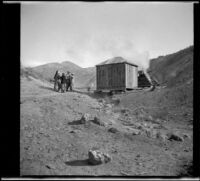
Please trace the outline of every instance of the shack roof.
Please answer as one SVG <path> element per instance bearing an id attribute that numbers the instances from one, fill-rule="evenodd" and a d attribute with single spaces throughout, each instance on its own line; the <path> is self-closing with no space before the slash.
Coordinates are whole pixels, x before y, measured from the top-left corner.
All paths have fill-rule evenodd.
<path id="1" fill-rule="evenodd" d="M 125 59 L 121 57 L 115 57 L 113 58 L 112 58 L 102 62 L 101 63 L 96 65 L 97 66 L 105 65 L 110 64 L 125 63 L 130 64 L 137 67 L 139 66 L 135 64 L 130 61 Z"/>

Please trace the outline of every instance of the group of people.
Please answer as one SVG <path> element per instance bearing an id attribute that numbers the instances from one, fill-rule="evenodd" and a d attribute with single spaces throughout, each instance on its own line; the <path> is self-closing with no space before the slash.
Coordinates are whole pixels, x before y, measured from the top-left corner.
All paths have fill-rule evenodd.
<path id="1" fill-rule="evenodd" d="M 69 90 L 72 91 L 73 89 L 73 84 L 74 74 L 69 72 L 68 70 L 67 73 L 61 73 L 61 72 L 57 70 L 54 77 L 54 90 L 59 92 L 61 89 L 61 92 L 64 92 Z"/>

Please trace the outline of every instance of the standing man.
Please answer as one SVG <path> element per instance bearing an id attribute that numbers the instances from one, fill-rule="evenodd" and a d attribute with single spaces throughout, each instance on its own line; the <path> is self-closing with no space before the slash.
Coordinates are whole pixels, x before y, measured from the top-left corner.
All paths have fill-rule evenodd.
<path id="1" fill-rule="evenodd" d="M 66 88 L 66 80 L 67 82 L 65 73 L 62 73 L 61 81 L 61 85 L 62 89 L 61 87 L 62 92 L 65 92 Z"/>
<path id="2" fill-rule="evenodd" d="M 70 75 L 70 73 L 71 72 L 67 71 L 66 76 L 66 91 L 68 91 L 70 84 L 70 77 L 69 79 Z"/>
<path id="3" fill-rule="evenodd" d="M 58 73 L 59 77 L 57 81 L 58 87 L 57 93 L 58 92 L 62 89 L 61 78 L 61 73 Z"/>

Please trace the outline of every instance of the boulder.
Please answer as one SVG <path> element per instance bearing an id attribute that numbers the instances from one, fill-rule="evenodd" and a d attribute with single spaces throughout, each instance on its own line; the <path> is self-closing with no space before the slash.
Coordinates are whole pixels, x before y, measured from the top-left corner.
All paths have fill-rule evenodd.
<path id="1" fill-rule="evenodd" d="M 168 136 L 164 133 L 160 132 L 157 133 L 157 138 L 162 139 L 160 140 L 164 141 L 168 140 Z"/>
<path id="2" fill-rule="evenodd" d="M 153 138 L 157 138 L 157 134 L 158 132 L 154 129 L 145 129 L 145 132 L 148 137 Z"/>
<path id="3" fill-rule="evenodd" d="M 136 122 L 134 123 L 133 123 L 135 128 L 142 130 L 143 126 L 140 124 L 142 123 Z"/>
<path id="4" fill-rule="evenodd" d="M 80 120 L 80 123 L 83 124 L 84 124 L 90 120 L 91 116 L 91 115 L 87 113 L 83 115 L 82 116 Z"/>
<path id="5" fill-rule="evenodd" d="M 168 139 L 171 140 L 180 141 L 184 141 L 184 139 L 177 133 L 173 133 L 169 134 L 169 135 Z"/>
<path id="6" fill-rule="evenodd" d="M 91 120 L 93 123 L 101 126 L 105 126 L 105 123 L 99 119 L 99 118 L 95 116 L 93 120 Z"/>
<path id="7" fill-rule="evenodd" d="M 111 161 L 111 157 L 109 155 L 98 150 L 89 150 L 88 154 L 89 158 L 88 160 L 89 164 L 96 165 L 106 163 L 110 161 Z"/>
<path id="8" fill-rule="evenodd" d="M 114 133 L 119 132 L 116 128 L 112 127 L 108 129 L 108 132 L 110 132 Z"/>
<path id="9" fill-rule="evenodd" d="M 105 107 L 108 108 L 112 108 L 112 104 L 106 104 Z"/>
<path id="10" fill-rule="evenodd" d="M 186 138 L 191 139 L 191 135 L 188 133 L 183 133 L 183 138 Z"/>
<path id="11" fill-rule="evenodd" d="M 138 135 L 142 132 L 140 130 L 136 129 L 131 129 L 132 133 L 132 135 Z"/>

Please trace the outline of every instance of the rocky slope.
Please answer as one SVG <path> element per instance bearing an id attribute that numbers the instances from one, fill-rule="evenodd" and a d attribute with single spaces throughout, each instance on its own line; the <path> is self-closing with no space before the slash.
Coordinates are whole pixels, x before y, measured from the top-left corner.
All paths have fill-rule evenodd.
<path id="1" fill-rule="evenodd" d="M 193 46 L 178 52 L 152 60 L 150 66 L 151 73 L 158 79 L 161 85 L 166 85 L 166 87 L 157 87 L 152 93 L 146 89 L 140 90 L 135 90 L 121 94 L 115 94 L 112 96 L 105 94 L 96 94 L 92 92 L 84 92 L 77 89 L 73 92 L 60 93 L 53 91 L 53 85 L 47 80 L 51 79 L 57 69 L 68 71 L 75 73 L 77 86 L 85 87 L 94 83 L 95 79 L 95 70 L 93 67 L 84 69 L 70 62 L 48 64 L 32 68 L 21 68 L 20 125 L 20 175 L 63 175 L 122 176 L 192 176 L 193 148 L 193 68 Z M 98 149 L 110 155 L 111 161 L 105 164 L 95 165 L 90 165 L 88 161 L 88 151 L 91 149 Z M 80 120 L 85 113 L 91 115 L 91 120 L 81 123 Z M 93 120 L 96 116 L 100 122 Z"/>
<path id="2" fill-rule="evenodd" d="M 129 94 L 117 94 L 111 97 L 105 94 L 84 93 L 78 91 L 63 93 L 54 92 L 51 84 L 34 78 L 29 75 L 29 80 L 24 77 L 21 78 L 20 119 L 20 174 L 24 176 L 31 175 L 72 175 L 79 176 L 83 175 L 100 176 L 176 176 L 186 176 L 191 175 L 192 161 L 192 123 L 191 121 L 192 113 L 190 109 L 186 113 L 184 109 L 179 108 L 179 112 L 174 112 L 169 115 L 179 114 L 179 121 L 172 117 L 167 117 L 168 112 L 161 112 L 160 106 L 154 98 L 158 95 L 162 96 L 163 89 L 150 92 L 144 90 L 140 91 L 136 91 Z M 98 165 L 90 165 L 88 161 L 88 150 L 95 149 L 100 150 L 110 155 L 111 161 L 107 163 Z M 86 113 L 91 116 L 91 120 L 83 123 L 80 122 L 81 117 Z M 171 107 L 170 100 L 165 102 L 159 102 L 166 107 Z M 94 116 L 98 117 L 101 123 L 93 120 Z M 152 110 L 147 108 L 155 108 Z M 182 114 L 187 113 L 187 115 Z"/>
<path id="3" fill-rule="evenodd" d="M 192 81 L 193 81 L 193 46 L 189 47 L 172 54 L 164 56 L 161 56 L 150 61 L 150 66 L 148 70 L 149 74 L 156 78 L 159 84 L 164 85 L 170 86 L 170 87 L 186 83 Z"/>

